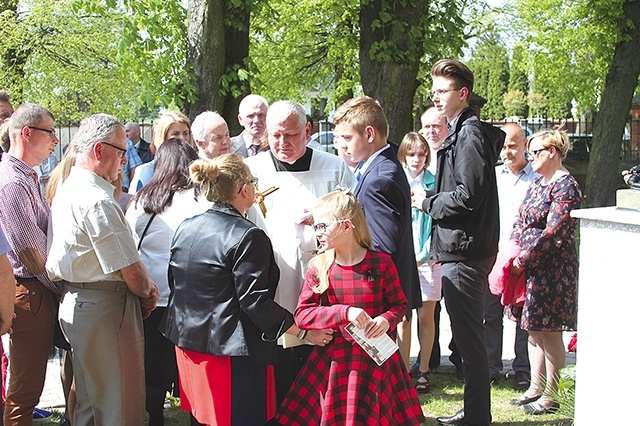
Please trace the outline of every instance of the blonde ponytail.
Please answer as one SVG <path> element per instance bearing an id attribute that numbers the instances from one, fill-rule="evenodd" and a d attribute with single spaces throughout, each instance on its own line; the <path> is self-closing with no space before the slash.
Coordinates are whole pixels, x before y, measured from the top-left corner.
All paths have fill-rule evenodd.
<path id="1" fill-rule="evenodd" d="M 334 249 L 330 249 L 316 256 L 312 261 L 316 269 L 317 277 L 318 281 L 316 286 L 312 286 L 312 291 L 317 294 L 322 294 L 328 289 L 329 285 L 329 277 L 328 272 L 329 270 L 335 262 L 336 255 Z"/>

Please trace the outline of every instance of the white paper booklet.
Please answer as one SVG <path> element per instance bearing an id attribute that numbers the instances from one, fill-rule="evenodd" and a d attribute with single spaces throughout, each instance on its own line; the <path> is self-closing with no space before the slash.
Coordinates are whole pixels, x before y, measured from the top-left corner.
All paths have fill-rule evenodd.
<path id="1" fill-rule="evenodd" d="M 377 338 L 369 338 L 365 337 L 364 329 L 358 329 L 354 323 L 349 323 L 345 328 L 347 331 L 353 338 L 370 356 L 380 367 L 398 348 L 398 346 L 386 333 Z"/>

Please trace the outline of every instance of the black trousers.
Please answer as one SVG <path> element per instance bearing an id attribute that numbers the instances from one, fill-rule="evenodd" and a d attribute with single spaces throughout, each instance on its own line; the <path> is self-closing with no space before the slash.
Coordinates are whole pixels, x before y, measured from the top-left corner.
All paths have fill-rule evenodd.
<path id="1" fill-rule="evenodd" d="M 504 326 L 503 328 L 504 308 L 500 301 L 500 296 L 495 296 L 488 290 L 485 295 L 484 310 L 486 340 L 491 372 L 491 377 L 497 377 L 503 367 L 502 358 L 503 338 Z M 518 322 L 516 329 L 514 346 L 515 358 L 512 364 L 513 372 L 521 372 L 530 373 L 530 366 L 528 354 L 528 333 L 522 330 Z"/>
<path id="2" fill-rule="evenodd" d="M 278 345 L 278 355 L 276 364 L 274 366 L 274 372 L 276 385 L 277 405 L 279 406 L 311 353 L 313 346 L 309 345 L 303 345 L 285 349 Z"/>
<path id="3" fill-rule="evenodd" d="M 487 425 L 491 424 L 490 401 L 490 372 L 486 344 L 484 324 L 484 296 L 488 286 L 487 278 L 496 256 L 485 259 L 443 263 L 441 270 L 443 292 L 445 303 L 451 322 L 452 334 L 462 360 L 465 382 L 464 398 L 465 424 L 478 425 Z"/>

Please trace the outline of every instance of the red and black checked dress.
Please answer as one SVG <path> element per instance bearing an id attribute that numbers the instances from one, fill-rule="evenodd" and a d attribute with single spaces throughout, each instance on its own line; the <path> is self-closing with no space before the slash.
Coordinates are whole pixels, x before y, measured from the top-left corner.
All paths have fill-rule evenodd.
<path id="1" fill-rule="evenodd" d="M 369 251 L 361 263 L 353 266 L 341 266 L 334 263 L 329 272 L 330 286 L 321 296 L 310 289 L 317 279 L 315 266 L 310 264 L 295 314 L 296 324 L 303 329 L 317 329 L 332 328 L 336 330 L 333 341 L 325 347 L 315 347 L 279 409 L 276 418 L 282 425 L 418 425 L 424 420 L 418 397 L 398 351 L 380 367 L 343 329 L 348 324 L 347 310 L 351 305 L 363 308 L 371 317 L 384 316 L 390 324 L 389 336 L 404 316 L 407 302 L 399 283 L 397 272 L 390 256 L 377 252 Z"/>

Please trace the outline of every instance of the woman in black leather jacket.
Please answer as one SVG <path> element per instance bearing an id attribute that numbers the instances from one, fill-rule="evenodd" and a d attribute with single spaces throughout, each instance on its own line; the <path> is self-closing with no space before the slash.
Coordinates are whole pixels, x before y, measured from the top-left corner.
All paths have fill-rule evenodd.
<path id="1" fill-rule="evenodd" d="M 253 178 L 248 168 L 238 154 L 226 154 L 211 160 L 197 160 L 190 167 L 191 179 L 201 185 L 202 192 L 208 200 L 214 202 L 213 207 L 204 213 L 184 221 L 177 230 L 172 244 L 169 271 L 170 299 L 164 323 L 164 335 L 176 345 L 182 408 L 191 412 L 193 424 L 240 425 L 262 425 L 275 414 L 275 385 L 272 365 L 276 352 L 276 340 L 285 332 L 321 345 L 331 340 L 330 331 L 301 331 L 295 324 L 291 314 L 273 301 L 279 275 L 270 240 L 264 232 L 243 216 L 254 203 L 257 179 Z"/>

